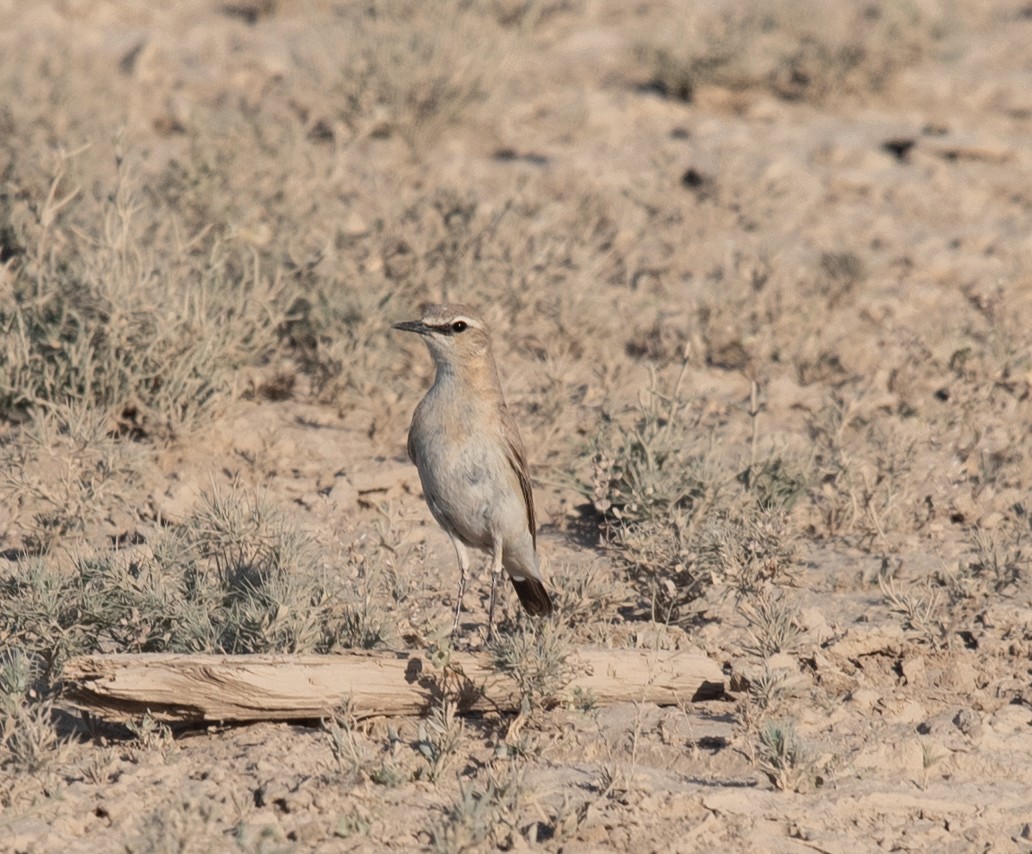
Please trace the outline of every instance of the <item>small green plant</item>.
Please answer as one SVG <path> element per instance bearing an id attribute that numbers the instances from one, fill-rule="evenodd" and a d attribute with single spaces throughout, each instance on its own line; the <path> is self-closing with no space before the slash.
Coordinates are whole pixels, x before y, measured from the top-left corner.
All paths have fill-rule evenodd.
<path id="1" fill-rule="evenodd" d="M 431 850 L 437 854 L 454 854 L 491 848 L 504 850 L 510 848 L 520 833 L 518 825 L 526 792 L 523 772 L 513 766 L 506 777 L 500 779 L 490 772 L 482 783 L 475 780 L 459 783 L 459 796 L 447 811 L 444 820 L 437 823 L 431 830 Z"/>
<path id="2" fill-rule="evenodd" d="M 927 584 L 924 590 L 919 590 L 911 586 L 899 587 L 894 579 L 886 575 L 880 575 L 878 581 L 884 600 L 890 611 L 900 617 L 904 629 L 913 633 L 918 639 L 930 644 L 937 649 L 947 643 L 947 630 L 944 613 L 938 591 Z"/>
<path id="3" fill-rule="evenodd" d="M 155 750 L 165 755 L 174 744 L 174 738 L 171 728 L 166 724 L 153 718 L 150 714 L 146 714 L 127 723 L 127 728 L 134 738 L 138 747 L 145 752 Z"/>
<path id="4" fill-rule="evenodd" d="M 358 722 L 353 710 L 350 700 L 345 700 L 321 723 L 329 739 L 330 749 L 339 774 L 346 779 L 351 778 L 358 778 L 367 771 L 372 762 L 371 750 L 358 732 Z"/>
<path id="5" fill-rule="evenodd" d="M 792 696 L 793 692 L 792 681 L 788 673 L 782 670 L 772 670 L 765 667 L 764 671 L 757 677 L 749 680 L 748 691 L 749 700 L 755 712 L 760 718 L 768 716 L 782 706 L 786 699 Z"/>
<path id="6" fill-rule="evenodd" d="M 813 765 L 810 751 L 796 733 L 794 725 L 790 722 L 775 723 L 769 721 L 759 734 L 757 753 L 757 763 L 778 790 L 797 790 L 806 782 Z"/>
<path id="7" fill-rule="evenodd" d="M 799 542 L 782 509 L 763 509 L 751 503 L 742 507 L 734 507 L 711 518 L 694 539 L 693 545 L 697 558 L 698 572 L 705 574 L 733 591 L 737 599 L 758 593 L 772 584 L 792 584 L 798 575 Z"/>
<path id="8" fill-rule="evenodd" d="M 58 735 L 53 722 L 53 699 L 43 694 L 37 670 L 28 656 L 16 649 L 8 649 L 0 654 L 0 768 L 9 767 L 16 771 L 36 775 L 44 774 L 56 763 L 61 761 L 66 751 L 67 741 Z"/>
<path id="9" fill-rule="evenodd" d="M 446 693 L 438 697 L 433 704 L 428 716 L 418 725 L 418 736 L 415 747 L 417 752 L 426 762 L 425 770 L 419 775 L 431 782 L 437 783 L 443 774 L 454 764 L 458 757 L 458 751 L 464 732 L 464 724 L 458 714 L 458 704 L 455 699 Z"/>
<path id="10" fill-rule="evenodd" d="M 579 686 L 574 688 L 571 699 L 571 707 L 579 711 L 586 713 L 590 713 L 596 710 L 599 706 L 599 701 L 597 697 L 590 689 L 584 689 Z"/>
<path id="11" fill-rule="evenodd" d="M 746 619 L 751 643 L 748 649 L 750 653 L 764 659 L 781 652 L 791 652 L 800 637 L 796 609 L 786 601 L 783 595 L 769 590 L 763 590 L 747 599 L 741 600 L 738 605 L 739 611 Z"/>
<path id="12" fill-rule="evenodd" d="M 513 631 L 496 634 L 490 650 L 495 667 L 515 681 L 522 696 L 530 708 L 548 708 L 559 703 L 563 691 L 577 673 L 577 666 L 571 659 L 571 637 L 569 629 L 557 621 L 532 621 L 522 617 Z"/>

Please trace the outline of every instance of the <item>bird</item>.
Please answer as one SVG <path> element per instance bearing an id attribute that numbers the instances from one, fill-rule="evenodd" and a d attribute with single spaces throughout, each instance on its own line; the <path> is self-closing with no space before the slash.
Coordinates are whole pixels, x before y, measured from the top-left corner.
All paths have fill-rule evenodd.
<path id="1" fill-rule="evenodd" d="M 493 353 L 488 325 L 472 308 L 461 304 L 423 304 L 419 320 L 394 323 L 393 329 L 420 335 L 436 366 L 435 380 L 413 413 L 407 444 L 408 455 L 417 468 L 425 499 L 432 515 L 452 540 L 460 567 L 460 580 L 452 633 L 457 633 L 470 562 L 468 548 L 478 549 L 490 555 L 492 575 L 487 638 L 492 639 L 497 581 L 504 568 L 524 609 L 533 616 L 550 615 L 554 608 L 539 568 L 534 504 L 524 445 L 516 423 L 505 401 Z"/>

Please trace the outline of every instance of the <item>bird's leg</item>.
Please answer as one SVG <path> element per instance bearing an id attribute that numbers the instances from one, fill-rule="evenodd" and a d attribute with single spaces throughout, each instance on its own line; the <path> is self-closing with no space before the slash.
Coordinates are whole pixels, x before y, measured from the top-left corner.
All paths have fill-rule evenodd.
<path id="1" fill-rule="evenodd" d="M 487 641 L 490 642 L 493 637 L 493 629 L 497 584 L 503 568 L 502 562 L 503 552 L 501 543 L 496 543 L 493 548 L 492 553 L 491 588 L 488 621 Z"/>
<path id="2" fill-rule="evenodd" d="M 470 562 L 468 553 L 466 548 L 462 542 L 456 538 L 452 538 L 460 568 L 460 580 L 456 604 L 452 634 L 453 642 L 456 637 L 458 630 L 463 597 L 469 570 Z"/>

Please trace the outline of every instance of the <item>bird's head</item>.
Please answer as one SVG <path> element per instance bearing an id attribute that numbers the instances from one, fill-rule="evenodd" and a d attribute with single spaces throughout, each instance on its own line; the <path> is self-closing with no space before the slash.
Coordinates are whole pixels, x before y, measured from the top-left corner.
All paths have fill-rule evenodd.
<path id="1" fill-rule="evenodd" d="M 424 304 L 421 308 L 420 320 L 395 323 L 392 328 L 402 331 L 413 332 L 421 335 L 438 367 L 456 369 L 477 364 L 490 354 L 490 338 L 485 322 L 468 307 L 460 304 Z"/>

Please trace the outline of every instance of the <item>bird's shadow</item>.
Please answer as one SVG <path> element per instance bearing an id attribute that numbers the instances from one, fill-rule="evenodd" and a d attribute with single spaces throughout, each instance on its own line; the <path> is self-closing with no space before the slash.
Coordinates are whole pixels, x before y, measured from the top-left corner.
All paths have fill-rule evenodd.
<path id="1" fill-rule="evenodd" d="M 605 517 L 590 503 L 585 502 L 573 508 L 576 514 L 568 518 L 563 534 L 568 540 L 580 547 L 600 551 L 606 551 L 604 532 L 606 528 Z"/>

